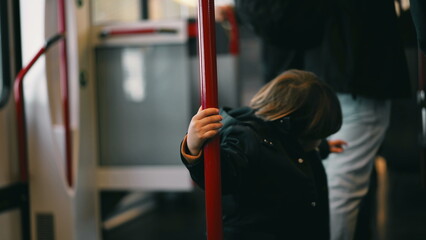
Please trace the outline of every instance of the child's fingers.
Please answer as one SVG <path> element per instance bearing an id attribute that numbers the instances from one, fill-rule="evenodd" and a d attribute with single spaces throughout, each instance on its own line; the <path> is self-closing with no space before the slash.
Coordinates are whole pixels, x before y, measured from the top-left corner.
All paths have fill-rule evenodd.
<path id="1" fill-rule="evenodd" d="M 329 143 L 330 146 L 334 146 L 339 147 L 347 146 L 348 145 L 347 142 L 346 142 L 342 140 L 330 140 Z"/>
<path id="2" fill-rule="evenodd" d="M 219 121 L 221 120 L 221 116 L 219 115 L 215 115 L 217 116 L 213 116 L 200 120 L 196 120 L 192 121 L 188 129 L 188 134 L 197 136 L 199 138 L 203 139 L 206 132 L 212 130 L 218 130 L 224 125 Z"/>
<path id="3" fill-rule="evenodd" d="M 344 146 L 347 146 L 347 142 L 346 142 L 342 140 L 331 140 L 329 141 L 330 151 L 333 153 L 341 153 L 345 151 Z"/>
<path id="4" fill-rule="evenodd" d="M 210 130 L 206 132 L 205 132 L 203 137 L 206 139 L 208 139 L 212 138 L 218 134 L 219 132 L 219 130 Z"/>
<path id="5" fill-rule="evenodd" d="M 222 119 L 223 118 L 219 115 L 214 115 L 200 119 L 193 119 L 193 120 L 190 125 L 190 128 L 195 130 L 198 131 L 204 131 L 203 129 L 211 130 L 210 129 L 214 128 L 218 128 L 222 127 L 222 123 L 220 122 Z M 220 127 L 215 127 L 215 126 L 219 126 Z"/>
<path id="6" fill-rule="evenodd" d="M 203 106 L 200 106 L 197 112 L 197 114 L 201 112 L 203 110 L 202 107 Z"/>
<path id="7" fill-rule="evenodd" d="M 219 113 L 219 109 L 215 108 L 213 108 L 201 109 L 201 106 L 198 112 L 198 113 L 192 118 L 196 120 L 202 119 L 209 116 L 214 115 L 218 115 Z"/>
<path id="8" fill-rule="evenodd" d="M 207 132 L 213 130 L 218 130 L 224 125 L 221 123 L 210 123 L 212 124 L 205 125 L 203 129 L 204 132 Z"/>
<path id="9" fill-rule="evenodd" d="M 211 131 L 215 131 L 214 135 L 218 133 L 220 129 L 223 125 L 222 123 L 210 123 L 212 124 L 203 125 L 197 129 L 197 134 L 200 139 L 205 140 L 211 137 L 212 137 L 212 135 L 207 133 Z"/>
<path id="10" fill-rule="evenodd" d="M 335 139 L 334 144 L 342 146 L 344 145 L 348 145 L 346 144 L 348 143 L 342 140 L 336 140 Z"/>
<path id="11" fill-rule="evenodd" d="M 206 125 L 214 123 L 217 123 L 221 121 L 222 120 L 222 116 L 220 115 L 212 115 L 210 116 L 209 116 L 199 120 L 201 124 Z"/>
<path id="12" fill-rule="evenodd" d="M 331 150 L 331 152 L 336 153 L 340 153 L 344 151 L 343 148 L 339 147 L 332 147 Z"/>

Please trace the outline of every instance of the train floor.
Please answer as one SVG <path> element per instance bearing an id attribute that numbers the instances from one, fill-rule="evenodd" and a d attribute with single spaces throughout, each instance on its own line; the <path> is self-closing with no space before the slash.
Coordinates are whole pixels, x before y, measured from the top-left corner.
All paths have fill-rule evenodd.
<path id="1" fill-rule="evenodd" d="M 422 186 L 419 173 L 393 170 L 388 170 L 384 173 L 378 170 L 377 178 L 377 186 L 374 191 L 369 210 L 361 216 L 361 222 L 357 239 L 368 240 L 426 240 L 426 188 Z M 155 207 L 140 216 L 111 229 L 103 230 L 103 240 L 139 240 L 143 239 L 150 240 L 196 240 L 205 239 L 204 195 L 202 191 L 196 188 L 192 192 L 178 193 L 155 193 Z"/>
<path id="2" fill-rule="evenodd" d="M 421 182 L 420 174 L 410 172 L 396 171 L 390 171 L 386 197 L 384 195 L 384 201 L 377 201 L 378 209 L 382 204 L 383 211 L 382 216 L 376 216 L 376 221 L 378 220 L 382 222 L 376 222 L 378 231 L 375 239 L 380 240 L 426 240 L 426 187 Z"/>

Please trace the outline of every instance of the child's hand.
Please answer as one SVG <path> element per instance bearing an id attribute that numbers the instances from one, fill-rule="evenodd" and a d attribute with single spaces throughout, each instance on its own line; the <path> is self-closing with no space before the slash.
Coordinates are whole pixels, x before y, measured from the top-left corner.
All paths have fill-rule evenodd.
<path id="1" fill-rule="evenodd" d="M 328 140 L 328 142 L 331 154 L 332 153 L 340 153 L 344 152 L 344 146 L 347 146 L 347 142 L 346 142 L 342 140 Z"/>
<path id="2" fill-rule="evenodd" d="M 222 126 L 221 122 L 222 118 L 219 114 L 219 109 L 215 108 L 208 108 L 201 111 L 201 106 L 196 115 L 193 116 L 189 125 L 187 137 L 187 145 L 191 155 L 198 155 L 206 140 L 212 138 L 218 134 L 219 130 Z"/>

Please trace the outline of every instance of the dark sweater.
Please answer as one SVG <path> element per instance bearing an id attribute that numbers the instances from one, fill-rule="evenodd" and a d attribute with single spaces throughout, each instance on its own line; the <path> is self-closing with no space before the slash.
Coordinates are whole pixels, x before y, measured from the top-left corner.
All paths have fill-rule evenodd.
<path id="1" fill-rule="evenodd" d="M 277 30 L 268 32 L 271 36 L 260 36 L 264 41 L 263 57 L 265 68 L 265 75 L 268 81 L 282 72 L 294 68 L 310 71 L 318 75 L 320 79 L 331 85 L 336 92 L 362 96 L 377 99 L 393 99 L 405 97 L 409 97 L 411 93 L 408 69 L 400 32 L 399 32 L 395 10 L 394 1 L 388 0 L 344 0 L 324 1 L 331 4 L 325 21 L 312 21 L 310 25 L 307 23 L 313 19 L 307 17 L 304 22 L 290 20 L 299 16 L 311 16 L 309 10 L 322 1 L 313 2 L 309 1 L 257 0 L 237 0 L 240 5 L 248 4 L 259 9 L 259 15 L 263 12 L 270 12 L 270 16 L 258 19 L 256 26 L 261 29 L 270 27 L 270 21 L 277 20 L 273 26 Z M 316 37 L 311 39 L 321 39 L 316 46 L 303 50 L 290 45 L 288 41 L 282 41 L 282 44 L 268 42 L 268 39 L 292 38 L 295 34 L 291 31 L 304 30 L 304 26 L 316 26 L 319 30 Z M 424 10 L 425 0 L 412 0 L 413 6 L 413 16 L 416 23 L 420 42 L 424 44 L 425 26 Z M 292 6 L 298 6 L 306 2 L 308 6 L 299 8 L 294 11 L 290 11 Z M 236 8 L 240 15 L 248 16 L 244 8 Z M 291 16 L 282 17 L 284 11 Z M 282 19 L 289 19 L 285 22 L 278 22 Z M 299 40 L 300 35 L 296 35 L 295 39 Z M 271 6 L 275 7 L 272 11 Z"/>

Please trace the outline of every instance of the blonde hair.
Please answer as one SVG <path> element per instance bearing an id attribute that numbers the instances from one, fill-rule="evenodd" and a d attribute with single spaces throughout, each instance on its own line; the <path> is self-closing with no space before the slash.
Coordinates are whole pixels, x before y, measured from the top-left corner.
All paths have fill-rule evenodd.
<path id="1" fill-rule="evenodd" d="M 298 70 L 288 70 L 278 76 L 260 89 L 257 93 L 251 100 L 250 105 L 255 111 L 256 116 L 266 121 L 273 121 L 287 116 L 291 116 L 292 126 L 296 126 L 297 134 L 304 139 L 319 139 L 324 138 L 336 132 L 340 129 L 342 122 L 341 110 L 339 102 L 335 94 L 327 84 L 319 80 L 317 76 L 310 72 Z"/>

